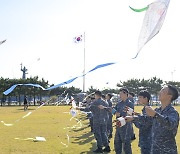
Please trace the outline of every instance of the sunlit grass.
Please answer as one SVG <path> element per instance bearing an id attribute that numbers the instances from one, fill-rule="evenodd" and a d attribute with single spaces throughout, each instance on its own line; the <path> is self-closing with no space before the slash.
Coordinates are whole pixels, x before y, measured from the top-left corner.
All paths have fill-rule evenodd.
<path id="1" fill-rule="evenodd" d="M 23 107 L 19 106 L 15 107 L 0 107 L 0 121 L 4 121 L 6 124 L 15 124 L 12 126 L 6 126 L 0 123 L 0 143 L 1 145 L 0 154 L 62 154 L 81 154 L 85 153 L 90 154 L 96 147 L 96 143 L 93 135 L 90 131 L 89 122 L 84 114 L 79 114 L 75 119 L 69 120 L 73 117 L 68 113 L 70 106 L 44 106 L 35 111 L 35 109 L 38 107 L 30 106 L 28 111 L 24 112 Z M 136 140 L 132 142 L 133 153 L 136 154 L 140 153 L 138 146 L 138 131 L 135 127 Z M 35 142 L 31 140 L 22 140 L 29 138 L 34 138 L 37 136 L 41 136 L 46 138 L 46 142 Z M 180 127 L 176 138 L 177 144 L 180 148 Z M 113 138 L 110 144 L 112 150 L 112 154 L 114 153 Z M 22 117 L 29 112 L 33 113 L 27 117 L 23 119 Z M 135 109 L 140 112 L 142 107 L 138 105 Z M 176 107 L 176 108 L 180 114 L 180 107 Z M 68 136 L 69 138 L 69 144 L 68 141 Z M 19 138 L 18 140 L 14 138 Z M 82 126 L 80 125 L 82 122 Z M 115 127 L 114 130 L 115 133 Z"/>

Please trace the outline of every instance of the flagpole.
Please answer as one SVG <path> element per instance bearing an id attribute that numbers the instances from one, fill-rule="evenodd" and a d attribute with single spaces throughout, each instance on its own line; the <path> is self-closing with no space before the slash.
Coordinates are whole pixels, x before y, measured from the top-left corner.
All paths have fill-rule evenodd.
<path id="1" fill-rule="evenodd" d="M 85 31 L 84 34 L 84 62 L 83 75 L 83 92 L 85 92 L 85 59 L 86 61 L 85 56 Z"/>

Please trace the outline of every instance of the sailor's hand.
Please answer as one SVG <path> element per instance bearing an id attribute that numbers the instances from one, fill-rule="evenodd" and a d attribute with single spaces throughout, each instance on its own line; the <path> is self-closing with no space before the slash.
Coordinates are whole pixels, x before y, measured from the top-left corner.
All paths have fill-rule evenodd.
<path id="1" fill-rule="evenodd" d="M 105 107 L 103 105 L 99 105 L 98 108 L 100 109 L 104 109 Z"/>
<path id="2" fill-rule="evenodd" d="M 120 117 L 120 113 L 118 112 L 114 113 L 116 114 L 116 117 Z"/>
<path id="3" fill-rule="evenodd" d="M 148 116 L 154 117 L 156 113 L 156 111 L 151 108 L 153 107 L 149 106 L 146 106 L 145 109 Z"/>
<path id="4" fill-rule="evenodd" d="M 126 116 L 125 118 L 126 122 L 130 122 L 134 119 L 133 116 Z"/>

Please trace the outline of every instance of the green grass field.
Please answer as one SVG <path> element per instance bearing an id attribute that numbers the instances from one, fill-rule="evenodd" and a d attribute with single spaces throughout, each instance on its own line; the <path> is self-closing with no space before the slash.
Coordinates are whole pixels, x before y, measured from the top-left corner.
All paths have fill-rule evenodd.
<path id="1" fill-rule="evenodd" d="M 1 121 L 0 126 L 0 143 L 1 145 L 0 154 L 87 154 L 91 154 L 96 147 L 96 143 L 92 133 L 90 131 L 89 122 L 84 114 L 78 114 L 77 119 L 70 120 L 72 116 L 68 113 L 70 106 L 44 106 L 35 111 L 38 107 L 30 106 L 28 111 L 24 111 L 22 106 L 18 106 L 16 107 L 0 107 L 0 120 L 7 124 L 15 124 L 12 126 L 6 126 Z M 132 142 L 132 146 L 133 154 L 137 154 L 141 152 L 138 147 L 138 131 L 135 127 L 135 132 L 137 139 Z M 45 137 L 46 142 L 35 142 L 31 139 L 27 138 L 34 138 L 38 136 Z M 177 136 L 176 138 L 177 144 L 179 148 L 178 152 L 180 153 L 180 127 L 179 127 Z M 110 146 L 112 150 L 112 154 L 114 153 L 113 139 L 112 137 Z M 32 112 L 32 114 L 25 118 L 21 118 L 29 112 Z M 139 106 L 135 108 L 136 111 L 140 111 L 142 107 Z M 176 108 L 180 114 L 180 106 Z M 67 142 L 69 138 L 69 143 Z"/>

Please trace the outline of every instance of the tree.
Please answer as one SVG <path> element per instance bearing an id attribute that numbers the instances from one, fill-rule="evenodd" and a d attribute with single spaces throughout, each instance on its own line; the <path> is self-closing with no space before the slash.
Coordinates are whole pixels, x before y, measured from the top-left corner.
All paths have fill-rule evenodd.
<path id="1" fill-rule="evenodd" d="M 43 77 L 40 81 L 38 76 L 33 77 L 29 78 L 25 79 L 12 79 L 0 77 L 0 95 L 1 105 L 8 100 L 9 106 L 12 100 L 19 101 L 20 106 L 23 99 L 21 98 L 25 95 L 29 97 L 27 98 L 33 98 L 34 104 L 35 106 L 36 104 L 36 99 L 41 100 L 43 96 L 62 96 L 63 94 L 63 97 L 68 93 L 69 96 L 75 96 L 82 91 L 81 89 L 74 87 L 60 87 L 53 89 L 49 91 L 45 90 L 43 90 L 40 88 L 29 86 L 17 86 L 16 89 L 7 96 L 2 93 L 13 85 L 21 83 L 22 84 L 32 83 L 33 84 L 38 84 L 45 88 L 49 88 L 49 84 Z M 152 95 L 156 96 L 156 100 L 157 100 L 157 96 L 163 84 L 169 84 L 173 85 L 178 88 L 179 92 L 180 90 L 180 82 L 165 81 L 165 82 L 159 78 L 155 77 L 146 80 L 145 79 L 139 80 L 141 79 L 129 79 L 129 80 L 117 83 L 117 87 L 121 88 L 124 87 L 128 88 L 130 92 L 135 92 L 133 93 L 138 94 L 140 90 L 148 90 Z M 105 94 L 110 93 L 118 93 L 119 89 L 105 89 L 101 91 Z M 87 90 L 87 94 L 90 94 L 100 89 L 96 89 L 92 86 Z"/>
<path id="2" fill-rule="evenodd" d="M 103 92 L 101 93 L 105 94 L 112 93 L 110 94 L 117 93 L 118 93 L 118 89 L 105 89 L 101 91 Z"/>
<path id="3" fill-rule="evenodd" d="M 87 93 L 88 95 L 98 90 L 99 89 L 96 89 L 92 86 L 88 89 Z"/>
<path id="4" fill-rule="evenodd" d="M 163 82 L 162 80 L 156 77 L 154 77 L 152 78 L 147 80 L 143 79 L 142 80 L 138 79 L 132 79 L 125 81 L 124 82 L 120 81 L 121 82 L 116 85 L 121 88 L 121 87 L 125 87 L 131 92 L 135 92 L 133 93 L 137 94 L 141 91 L 139 90 L 148 90 L 150 93 L 151 94 L 156 96 L 157 99 L 157 95 L 160 90 L 162 86 Z"/>
<path id="5" fill-rule="evenodd" d="M 21 100 L 22 96 L 26 95 L 31 97 L 32 95 L 34 98 L 34 106 L 35 104 L 35 100 L 36 96 L 39 96 L 41 99 L 41 95 L 42 91 L 40 88 L 36 88 L 31 86 L 17 86 L 16 89 L 7 96 L 3 95 L 3 92 L 15 84 L 20 84 L 18 83 L 25 84 L 30 83 L 35 84 L 39 84 L 45 86 L 43 87 L 47 87 L 48 85 L 48 81 L 45 81 L 43 78 L 42 81 L 40 81 L 38 80 L 38 76 L 36 76 L 32 78 L 22 79 L 3 79 L 1 76 L 0 81 L 0 90 L 1 106 L 3 101 L 4 102 L 6 100 L 6 96 L 8 99 L 8 103 L 12 102 L 11 101 L 11 98 L 14 97 L 19 100 L 19 105 L 21 105 Z"/>
<path id="6" fill-rule="evenodd" d="M 123 87 L 127 88 L 130 92 L 134 92 L 135 94 L 139 93 L 140 89 L 138 88 L 141 87 L 140 83 L 140 79 L 132 79 L 122 82 L 121 80 L 120 83 L 117 83 L 117 87 L 123 88 L 121 87 Z"/>
<path id="7" fill-rule="evenodd" d="M 163 80 L 159 79 L 161 78 L 154 77 L 150 79 L 149 82 L 149 88 L 150 86 L 149 90 L 150 94 L 152 94 L 156 96 L 156 102 L 158 98 L 158 93 L 161 89 L 163 84 Z"/>

